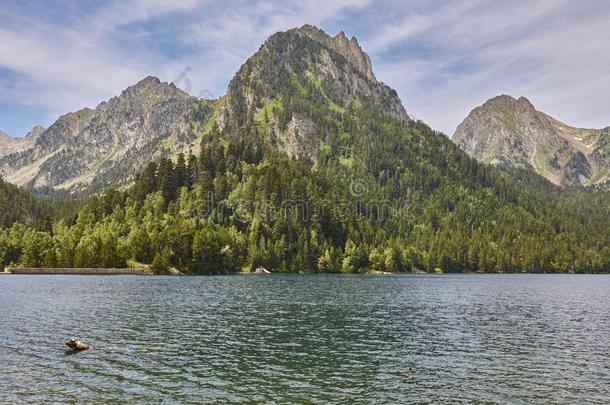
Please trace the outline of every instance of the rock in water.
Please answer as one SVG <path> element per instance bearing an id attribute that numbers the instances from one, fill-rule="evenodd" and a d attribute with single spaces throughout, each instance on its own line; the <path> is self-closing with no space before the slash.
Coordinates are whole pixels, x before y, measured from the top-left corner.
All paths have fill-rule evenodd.
<path id="1" fill-rule="evenodd" d="M 256 274 L 271 274 L 271 272 L 265 268 L 263 267 L 259 267 L 253 272 Z"/>
<path id="2" fill-rule="evenodd" d="M 74 338 L 70 338 L 70 339 L 66 344 L 67 346 L 76 351 L 82 351 L 87 350 L 91 348 L 91 346 L 81 341 Z"/>

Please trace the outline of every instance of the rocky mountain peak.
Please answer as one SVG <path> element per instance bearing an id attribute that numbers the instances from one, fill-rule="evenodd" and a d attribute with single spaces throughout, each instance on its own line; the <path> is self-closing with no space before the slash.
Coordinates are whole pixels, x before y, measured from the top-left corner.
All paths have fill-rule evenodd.
<path id="1" fill-rule="evenodd" d="M 409 122 L 409 117 L 396 92 L 375 79 L 370 60 L 355 38 L 349 39 L 343 31 L 332 37 L 313 25 L 307 25 L 272 35 L 240 69 L 230 83 L 225 106 L 218 126 L 222 130 L 229 125 L 238 128 L 250 125 L 253 118 L 267 117 L 268 130 L 282 150 L 295 157 L 303 157 L 313 161 L 320 145 L 324 141 L 315 130 L 322 124 L 315 122 L 313 115 L 303 111 L 303 103 L 289 106 L 300 98 L 305 104 L 316 104 L 320 107 L 332 109 L 335 113 L 352 107 L 363 108 L 402 123 Z M 272 111 L 291 110 L 290 116 L 283 114 L 281 120 L 271 116 Z"/>
<path id="2" fill-rule="evenodd" d="M 344 31 L 340 31 L 334 38 L 333 36 L 333 40 L 338 42 L 347 44 L 348 43 L 348 39 Z"/>
<path id="3" fill-rule="evenodd" d="M 531 102 L 527 98 L 522 96 L 517 99 L 509 95 L 503 94 L 492 98 L 486 101 L 482 106 L 477 108 L 490 109 L 514 110 L 531 111 L 535 111 L 535 109 Z"/>
<path id="4" fill-rule="evenodd" d="M 74 191 L 96 191 L 129 179 L 132 173 L 136 173 L 156 155 L 170 154 L 170 147 L 180 148 L 178 144 L 189 143 L 193 140 L 180 131 L 189 129 L 182 124 L 187 114 L 198 101 L 173 85 L 162 82 L 156 77 L 150 76 L 123 90 L 119 95 L 99 104 L 95 109 L 88 108 L 62 115 L 47 129 L 36 127 L 13 148 L 1 148 L 7 153 L 0 153 L 0 174 L 12 183 L 36 189 L 66 189 Z"/>
<path id="5" fill-rule="evenodd" d="M 502 95 L 493 98 L 473 110 L 457 128 L 452 138 L 468 153 L 479 160 L 487 163 L 529 167 L 555 184 L 568 186 L 579 185 L 594 185 L 606 181 L 610 176 L 610 135 L 602 130 L 574 128 L 537 110 L 527 98 L 523 97 L 516 99 L 507 95 Z"/>
<path id="6" fill-rule="evenodd" d="M 36 126 L 29 132 L 23 137 L 20 138 L 16 137 L 14 138 L 0 131 L 0 157 L 4 156 L 24 150 L 33 145 L 41 134 L 44 132 L 44 128 L 40 126 Z"/>
<path id="7" fill-rule="evenodd" d="M 299 28 L 288 31 L 307 36 L 323 45 L 332 49 L 344 57 L 369 79 L 375 81 L 375 76 L 373 72 L 371 60 L 367 54 L 363 51 L 355 36 L 349 39 L 345 33 L 341 31 L 333 37 L 330 36 L 322 30 L 312 25 L 306 24 Z"/>
<path id="8" fill-rule="evenodd" d="M 133 86 L 130 87 L 139 87 L 144 86 L 149 84 L 154 85 L 162 84 L 159 78 L 155 76 L 151 75 L 149 75 L 141 80 Z"/>
<path id="9" fill-rule="evenodd" d="M 46 128 L 40 125 L 36 125 L 26 134 L 24 138 L 29 138 L 34 139 L 39 137 L 46 129 Z"/>
<path id="10" fill-rule="evenodd" d="M 178 97 L 186 99 L 191 97 L 189 94 L 178 88 L 172 83 L 163 82 L 158 78 L 154 76 L 148 76 L 135 84 L 126 88 L 126 89 L 121 92 L 120 98 L 146 97 L 153 96 L 165 96 Z M 113 100 L 112 98 L 109 102 Z"/>
<path id="11" fill-rule="evenodd" d="M 260 100 L 261 95 L 282 94 L 287 83 L 298 84 L 298 92 L 310 86 L 317 87 L 328 103 L 343 107 L 355 104 L 364 104 L 376 109 L 380 114 L 391 117 L 401 122 L 407 122 L 409 118 L 396 92 L 375 79 L 370 59 L 362 49 L 355 38 L 349 39 L 343 31 L 332 37 L 313 25 L 306 24 L 301 27 L 272 35 L 253 56 L 248 59 L 230 83 L 227 95 L 227 104 L 224 115 L 227 120 L 231 119 L 237 111 L 251 111 L 260 107 L 269 100 Z"/>

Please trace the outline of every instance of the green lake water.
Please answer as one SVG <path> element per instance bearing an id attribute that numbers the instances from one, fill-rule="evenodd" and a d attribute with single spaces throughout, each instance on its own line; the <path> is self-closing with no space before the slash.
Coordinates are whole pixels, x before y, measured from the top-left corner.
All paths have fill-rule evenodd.
<path id="1" fill-rule="evenodd" d="M 0 403 L 47 402 L 96 403 L 219 403 L 238 402 L 291 403 L 452 403 L 459 402 L 516 403 L 610 403 L 610 276 L 560 275 L 453 275 L 385 276 L 283 275 L 203 277 L 74 276 L 7 276 L 0 276 Z M 75 354 L 65 353 L 64 342 L 73 335 L 95 346 L 92 350 Z M 415 373 L 405 373 L 406 367 L 415 367 Z"/>

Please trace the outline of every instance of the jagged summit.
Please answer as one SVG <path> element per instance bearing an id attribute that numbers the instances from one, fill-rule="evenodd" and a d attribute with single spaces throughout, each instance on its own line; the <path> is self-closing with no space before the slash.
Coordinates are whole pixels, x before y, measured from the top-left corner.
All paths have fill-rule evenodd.
<path id="1" fill-rule="evenodd" d="M 257 78 L 267 86 L 274 86 L 273 82 L 282 79 L 286 72 L 293 73 L 301 80 L 313 80 L 320 84 L 328 97 L 335 102 L 346 105 L 356 101 L 364 101 L 378 107 L 385 113 L 401 121 L 408 121 L 409 117 L 395 91 L 376 80 L 369 56 L 363 51 L 355 37 L 348 39 L 343 31 L 332 37 L 314 25 L 306 24 L 301 27 L 273 34 L 261 47 L 242 67 L 232 82 L 256 79 L 252 76 L 256 71 L 275 74 Z M 245 77 L 244 73 L 249 73 L 250 77 Z M 233 86 L 229 85 L 229 94 Z"/>
<path id="2" fill-rule="evenodd" d="M 153 88 L 159 87 L 166 88 L 177 89 L 181 92 L 184 92 L 177 88 L 174 83 L 162 82 L 159 78 L 155 76 L 149 75 L 135 84 L 126 88 L 122 93 L 129 93 L 135 91 L 141 91 Z"/>
<path id="3" fill-rule="evenodd" d="M 475 108 L 457 128 L 453 138 L 465 151 L 480 161 L 493 164 L 529 167 L 555 184 L 567 186 L 582 185 L 597 185 L 610 179 L 610 130 L 606 130 L 574 128 L 542 112 L 536 110 L 532 103 L 525 97 L 514 98 L 507 95 L 501 95 L 486 101 L 482 106 Z"/>
<path id="4" fill-rule="evenodd" d="M 46 128 L 40 125 L 36 125 L 23 137 L 26 139 L 35 139 L 39 137 L 46 129 Z"/>
<path id="5" fill-rule="evenodd" d="M 536 111 L 533 105 L 526 97 L 522 96 L 515 98 L 509 95 L 503 94 L 498 96 L 497 96 L 490 99 L 485 102 L 482 107 L 493 108 L 497 108 L 520 109 L 524 111 Z"/>
<path id="6" fill-rule="evenodd" d="M 35 125 L 26 135 L 21 138 L 17 137 L 13 137 L 1 131 L 0 132 L 0 141 L 11 142 L 20 142 L 24 140 L 29 139 L 37 138 L 41 133 L 45 131 L 44 127 L 40 125 Z"/>
<path id="7" fill-rule="evenodd" d="M 333 37 L 330 36 L 322 30 L 312 25 L 306 24 L 301 27 L 290 30 L 288 32 L 292 31 L 299 34 L 305 35 L 336 51 L 352 63 L 362 73 L 369 79 L 375 81 L 376 79 L 372 69 L 372 64 L 368 55 L 363 51 L 358 42 L 357 38 L 352 36 L 350 40 L 342 30 Z"/>
<path id="8" fill-rule="evenodd" d="M 312 24 L 271 35 L 257 52 L 244 63 L 229 85 L 225 108 L 219 123 L 221 130 L 228 125 L 235 129 L 246 126 L 253 116 L 264 114 L 269 118 L 268 128 L 281 150 L 293 156 L 316 161 L 317 150 L 324 141 L 323 136 L 315 129 L 323 124 L 315 121 L 314 114 L 299 110 L 303 105 L 284 108 L 287 104 L 293 104 L 297 99 L 336 111 L 343 111 L 349 108 L 365 108 L 404 124 L 410 120 L 396 92 L 376 79 L 373 72 L 370 59 L 362 49 L 355 38 L 348 39 L 343 31 L 332 37 Z M 291 110 L 290 117 L 270 117 L 270 111 Z"/>
<path id="9" fill-rule="evenodd" d="M 144 78 L 132 86 L 127 87 L 129 88 L 134 87 L 140 87 L 151 84 L 161 84 L 161 80 L 157 77 L 153 75 L 149 75 Z"/>
<path id="10" fill-rule="evenodd" d="M 120 97 L 124 98 L 129 97 L 137 97 L 146 96 L 154 93 L 164 97 L 170 95 L 173 97 L 180 97 L 185 99 L 192 98 L 189 94 L 177 87 L 172 83 L 163 82 L 158 78 L 154 76 L 148 76 L 135 84 L 124 89 L 119 96 L 115 97 L 109 101 Z"/>
<path id="11" fill-rule="evenodd" d="M 128 87 L 122 91 L 121 95 L 127 94 L 131 94 L 147 90 L 153 88 L 161 87 L 163 85 L 170 85 L 167 83 L 162 83 L 160 79 L 155 76 L 149 75 L 135 84 Z"/>
<path id="12" fill-rule="evenodd" d="M 66 189 L 76 191 L 88 189 L 95 191 L 127 180 L 154 156 L 167 154 L 168 146 L 191 141 L 185 136 L 179 137 L 176 132 L 178 123 L 198 100 L 171 84 L 161 82 L 157 77 L 148 76 L 109 100 L 101 103 L 94 109 L 86 108 L 60 116 L 48 129 L 36 127 L 19 142 L 19 147 L 3 148 L 6 153 L 0 154 L 0 175 L 10 182 L 36 189 Z"/>

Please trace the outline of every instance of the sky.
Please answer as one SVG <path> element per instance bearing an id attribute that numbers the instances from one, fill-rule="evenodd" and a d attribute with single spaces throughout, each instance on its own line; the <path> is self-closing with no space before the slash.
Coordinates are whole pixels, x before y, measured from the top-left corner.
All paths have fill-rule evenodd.
<path id="1" fill-rule="evenodd" d="M 288 0 L 121 0 L 113 1 L 75 0 L 71 1 L 43 0 L 24 1 L 3 0 L 0 4 L 0 130 L 13 136 L 23 136 L 36 124 L 48 126 L 63 114 L 86 107 L 93 107 L 150 74 L 176 84 L 193 95 L 206 98 L 223 96 L 233 75 L 271 34 L 308 23 L 316 25 L 331 35 L 343 31 L 349 36 L 356 36 L 364 50 L 370 55 L 377 78 L 396 90 L 410 115 L 449 135 L 474 107 L 499 94 L 527 97 L 537 108 L 572 126 L 591 128 L 610 127 L 610 6 L 607 0 L 309 0 L 292 1 Z"/>

